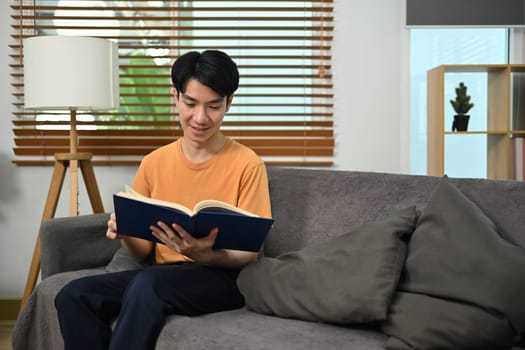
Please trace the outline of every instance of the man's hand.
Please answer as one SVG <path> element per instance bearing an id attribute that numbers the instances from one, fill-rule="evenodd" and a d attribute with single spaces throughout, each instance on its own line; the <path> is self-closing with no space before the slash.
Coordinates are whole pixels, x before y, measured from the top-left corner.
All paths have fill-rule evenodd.
<path id="1" fill-rule="evenodd" d="M 120 236 L 117 232 L 116 216 L 115 213 L 111 213 L 110 218 L 108 221 L 107 225 L 108 227 L 106 233 L 106 238 L 114 240 L 114 239 L 118 239 L 121 237 Z"/>
<path id="2" fill-rule="evenodd" d="M 172 249 L 190 258 L 195 262 L 213 265 L 228 268 L 241 268 L 247 264 L 257 259 L 257 252 L 251 252 L 222 249 L 213 249 L 214 244 L 218 233 L 218 228 L 213 228 L 207 236 L 197 239 L 193 237 L 185 230 L 180 225 L 174 224 L 170 226 L 163 222 L 158 222 L 156 226 L 151 226 L 152 234 L 158 239 Z"/>
<path id="3" fill-rule="evenodd" d="M 127 236 L 118 234 L 117 230 L 116 217 L 115 213 L 111 213 L 107 225 L 106 237 L 112 240 L 119 239 L 123 248 L 131 255 L 135 257 L 139 261 L 141 261 L 148 256 L 151 252 L 153 248 L 153 243 L 142 239 Z"/>
<path id="4" fill-rule="evenodd" d="M 150 228 L 154 236 L 170 248 L 188 257 L 197 262 L 207 263 L 214 253 L 213 248 L 218 232 L 218 228 L 213 228 L 208 235 L 199 239 L 195 238 L 180 226 L 174 223 L 170 226 L 163 222 L 159 221 L 156 226 L 151 226 Z"/>

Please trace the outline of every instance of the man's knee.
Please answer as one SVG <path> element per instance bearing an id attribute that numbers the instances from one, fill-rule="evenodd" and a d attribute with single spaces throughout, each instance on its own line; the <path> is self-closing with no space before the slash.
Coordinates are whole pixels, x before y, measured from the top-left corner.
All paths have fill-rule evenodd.
<path id="1" fill-rule="evenodd" d="M 69 282 L 64 286 L 61 289 L 57 294 L 55 298 L 55 305 L 58 310 L 63 306 L 70 304 L 73 300 L 78 300 L 80 296 L 83 292 L 84 287 L 81 279 L 77 280 L 73 280 Z"/>

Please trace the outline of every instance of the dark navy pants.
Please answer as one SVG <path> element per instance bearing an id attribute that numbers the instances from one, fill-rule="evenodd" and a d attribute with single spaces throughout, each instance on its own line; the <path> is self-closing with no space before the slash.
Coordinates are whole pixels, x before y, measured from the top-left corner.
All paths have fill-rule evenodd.
<path id="1" fill-rule="evenodd" d="M 81 278 L 70 282 L 62 288 L 55 300 L 58 318 L 66 350 L 129 349 L 153 349 L 159 334 L 168 315 L 173 314 L 192 316 L 240 308 L 244 305 L 244 300 L 237 287 L 236 282 L 238 271 L 191 263 L 181 263 L 170 265 L 157 265 L 144 269 L 103 274 Z M 118 315 L 118 321 L 112 332 L 111 323 Z"/>

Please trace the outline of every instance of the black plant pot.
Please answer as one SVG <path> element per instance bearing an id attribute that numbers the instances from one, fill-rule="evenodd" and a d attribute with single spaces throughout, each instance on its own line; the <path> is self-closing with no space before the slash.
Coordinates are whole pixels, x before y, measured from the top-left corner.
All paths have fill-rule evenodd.
<path id="1" fill-rule="evenodd" d="M 470 116 L 468 115 L 456 115 L 455 114 L 454 119 L 452 126 L 452 131 L 467 131 L 468 127 L 468 124 Z"/>

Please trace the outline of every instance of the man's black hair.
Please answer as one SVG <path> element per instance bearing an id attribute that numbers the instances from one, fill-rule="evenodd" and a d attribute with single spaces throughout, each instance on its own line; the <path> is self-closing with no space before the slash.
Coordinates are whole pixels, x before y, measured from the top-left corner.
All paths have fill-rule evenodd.
<path id="1" fill-rule="evenodd" d="M 171 76 L 172 82 L 178 93 L 184 93 L 188 80 L 195 79 L 204 85 L 212 89 L 221 96 L 230 97 L 237 90 L 239 82 L 239 74 L 236 63 L 224 52 L 217 50 L 207 50 L 202 52 L 192 51 L 181 55 L 174 63 L 171 69 Z"/>

